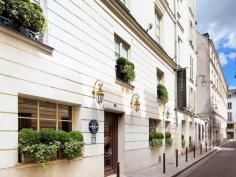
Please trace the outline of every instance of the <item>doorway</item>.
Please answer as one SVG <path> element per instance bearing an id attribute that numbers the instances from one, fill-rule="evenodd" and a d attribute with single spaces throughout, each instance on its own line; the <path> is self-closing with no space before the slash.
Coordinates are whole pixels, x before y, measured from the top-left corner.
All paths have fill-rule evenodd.
<path id="1" fill-rule="evenodd" d="M 108 112 L 105 112 L 104 129 L 104 169 L 105 177 L 116 173 L 116 165 L 118 158 L 118 122 L 119 114 L 112 113 Z"/>

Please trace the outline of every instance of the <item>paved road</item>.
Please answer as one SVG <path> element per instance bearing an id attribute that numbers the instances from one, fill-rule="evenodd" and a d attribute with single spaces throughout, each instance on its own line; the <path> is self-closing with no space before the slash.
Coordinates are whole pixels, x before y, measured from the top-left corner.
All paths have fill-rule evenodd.
<path id="1" fill-rule="evenodd" d="M 236 141 L 229 141 L 220 149 L 218 150 L 220 151 L 209 160 L 201 165 L 198 169 L 194 170 L 189 177 L 236 177 Z"/>

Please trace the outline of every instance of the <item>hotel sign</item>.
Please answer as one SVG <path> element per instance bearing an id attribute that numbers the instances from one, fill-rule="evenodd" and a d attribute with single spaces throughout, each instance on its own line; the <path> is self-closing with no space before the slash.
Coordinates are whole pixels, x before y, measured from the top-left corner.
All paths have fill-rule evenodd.
<path id="1" fill-rule="evenodd" d="M 183 109 L 187 107 L 187 100 L 186 95 L 187 97 L 186 88 L 186 69 L 179 69 L 177 72 L 177 108 L 179 109 Z"/>

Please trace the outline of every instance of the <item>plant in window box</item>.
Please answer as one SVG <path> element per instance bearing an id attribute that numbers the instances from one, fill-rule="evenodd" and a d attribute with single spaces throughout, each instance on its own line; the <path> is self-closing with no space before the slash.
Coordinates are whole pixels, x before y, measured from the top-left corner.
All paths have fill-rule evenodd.
<path id="1" fill-rule="evenodd" d="M 172 143 L 171 133 L 169 132 L 165 132 L 165 143 L 167 148 L 171 147 L 173 142 Z"/>
<path id="2" fill-rule="evenodd" d="M 168 92 L 165 86 L 161 84 L 160 83 L 157 87 L 157 91 L 158 99 L 159 99 L 165 103 L 168 101 Z"/>
<path id="3" fill-rule="evenodd" d="M 157 148 L 161 147 L 163 143 L 163 139 L 164 137 L 163 133 L 161 133 L 153 131 L 154 132 L 150 132 L 149 136 L 150 146 L 153 148 Z"/>
<path id="4" fill-rule="evenodd" d="M 119 57 L 116 62 L 117 66 L 116 64 L 116 77 L 121 80 L 128 83 L 134 80 L 135 78 L 135 70 L 134 72 L 135 67 L 134 64 L 123 57 Z"/>
<path id="5" fill-rule="evenodd" d="M 43 11 L 41 7 L 37 4 L 30 2 L 30 0 L 0 0 L 0 23 L 20 32 L 29 37 L 33 39 L 38 40 L 40 39 L 40 34 L 44 31 L 46 24 L 46 20 L 43 14 Z"/>

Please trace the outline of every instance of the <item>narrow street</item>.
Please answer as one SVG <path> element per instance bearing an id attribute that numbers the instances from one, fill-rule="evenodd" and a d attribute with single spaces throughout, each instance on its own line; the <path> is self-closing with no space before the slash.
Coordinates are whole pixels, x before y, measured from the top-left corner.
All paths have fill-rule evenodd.
<path id="1" fill-rule="evenodd" d="M 235 177 L 236 175 L 236 167 L 235 169 L 236 163 L 236 141 L 229 141 L 220 149 L 218 153 L 209 160 L 204 163 L 197 169 L 193 171 L 189 177 Z"/>

